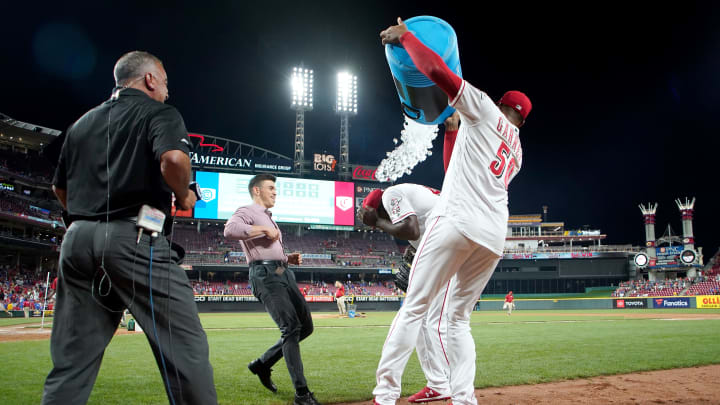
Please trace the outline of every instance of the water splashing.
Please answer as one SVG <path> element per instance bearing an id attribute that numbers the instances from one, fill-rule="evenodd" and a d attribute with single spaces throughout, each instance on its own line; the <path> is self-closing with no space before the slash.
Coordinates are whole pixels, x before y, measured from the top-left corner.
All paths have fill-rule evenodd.
<path id="1" fill-rule="evenodd" d="M 376 177 L 383 182 L 387 180 L 394 181 L 406 174 L 408 175 L 412 173 L 412 169 L 420 162 L 425 160 L 428 156 L 432 155 L 432 142 L 437 136 L 439 128 L 437 125 L 426 125 L 418 123 L 405 116 L 404 128 L 401 132 L 401 144 L 397 145 L 397 141 L 396 137 L 393 141 L 397 146 L 393 151 L 386 153 L 386 158 L 381 161 L 376 172 Z"/>

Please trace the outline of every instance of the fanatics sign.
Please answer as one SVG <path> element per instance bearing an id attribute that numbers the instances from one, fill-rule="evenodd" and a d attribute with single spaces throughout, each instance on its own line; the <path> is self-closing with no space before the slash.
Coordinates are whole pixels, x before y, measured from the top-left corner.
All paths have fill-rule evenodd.
<path id="1" fill-rule="evenodd" d="M 672 298 L 653 298 L 653 308 L 690 308 L 690 297 L 674 297 Z"/>

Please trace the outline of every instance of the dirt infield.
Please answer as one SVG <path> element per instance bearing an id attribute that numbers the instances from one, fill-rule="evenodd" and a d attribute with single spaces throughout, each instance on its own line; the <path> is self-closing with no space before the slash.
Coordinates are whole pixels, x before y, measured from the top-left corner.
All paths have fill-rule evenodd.
<path id="1" fill-rule="evenodd" d="M 476 396 L 479 404 L 508 405 L 522 404 L 543 405 L 586 404 L 714 404 L 720 403 L 720 385 L 713 383 L 720 372 L 720 365 L 635 373 L 611 376 L 606 376 L 541 384 L 481 389 L 476 390 Z M 365 405 L 372 404 L 371 400 L 337 405 Z M 396 403 L 399 405 L 408 405 L 407 399 L 403 398 Z M 449 402 L 432 402 L 437 405 L 448 403 Z"/>
<path id="2" fill-rule="evenodd" d="M 36 340 L 50 339 L 52 324 L 46 322 L 45 327 L 41 329 L 41 322 L 35 323 L 23 324 L 10 326 L 0 327 L 0 343 L 5 342 Z M 135 333 L 137 332 L 129 332 L 124 329 L 118 329 L 115 335 Z"/>

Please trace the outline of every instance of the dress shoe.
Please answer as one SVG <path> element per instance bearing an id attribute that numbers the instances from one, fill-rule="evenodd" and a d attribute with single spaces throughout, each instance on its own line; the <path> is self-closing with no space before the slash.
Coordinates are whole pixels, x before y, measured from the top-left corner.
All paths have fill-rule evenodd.
<path id="1" fill-rule="evenodd" d="M 275 394 L 277 392 L 277 388 L 271 379 L 271 374 L 272 370 L 264 365 L 260 360 L 261 359 L 257 359 L 248 364 L 248 369 L 254 374 L 258 376 L 262 385 Z"/>
<path id="2" fill-rule="evenodd" d="M 307 394 L 300 396 L 299 397 L 296 393 L 294 400 L 293 405 L 321 405 L 314 396 L 313 392 L 308 392 Z"/>

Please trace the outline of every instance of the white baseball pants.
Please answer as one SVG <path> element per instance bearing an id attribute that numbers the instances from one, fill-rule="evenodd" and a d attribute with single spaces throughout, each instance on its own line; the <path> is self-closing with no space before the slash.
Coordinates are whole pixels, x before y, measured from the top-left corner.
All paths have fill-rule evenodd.
<path id="1" fill-rule="evenodd" d="M 448 316 L 444 306 L 447 295 L 447 290 L 442 290 L 431 302 L 427 315 L 424 317 L 416 345 L 416 350 L 420 364 L 427 381 L 427 386 L 440 393 L 449 395 L 450 391 L 448 363 L 444 353 L 444 346 L 447 345 L 447 324 Z M 451 286 L 455 281 L 455 277 L 451 281 Z"/>
<path id="2" fill-rule="evenodd" d="M 453 405 L 477 404 L 474 392 L 475 360 L 475 344 L 470 332 L 469 321 L 474 305 L 498 263 L 499 257 L 488 249 L 472 241 L 459 232 L 447 217 L 437 217 L 429 220 L 410 273 L 408 291 L 403 305 L 393 321 L 384 345 L 376 374 L 375 400 L 381 405 L 395 404 L 400 395 L 402 373 L 418 339 L 424 318 L 433 301 L 444 288 L 446 294 L 443 312 L 447 311 L 448 321 L 447 344 L 442 347 L 444 356 L 448 364 Z M 451 283 L 452 276 L 456 276 L 456 283 Z"/>

